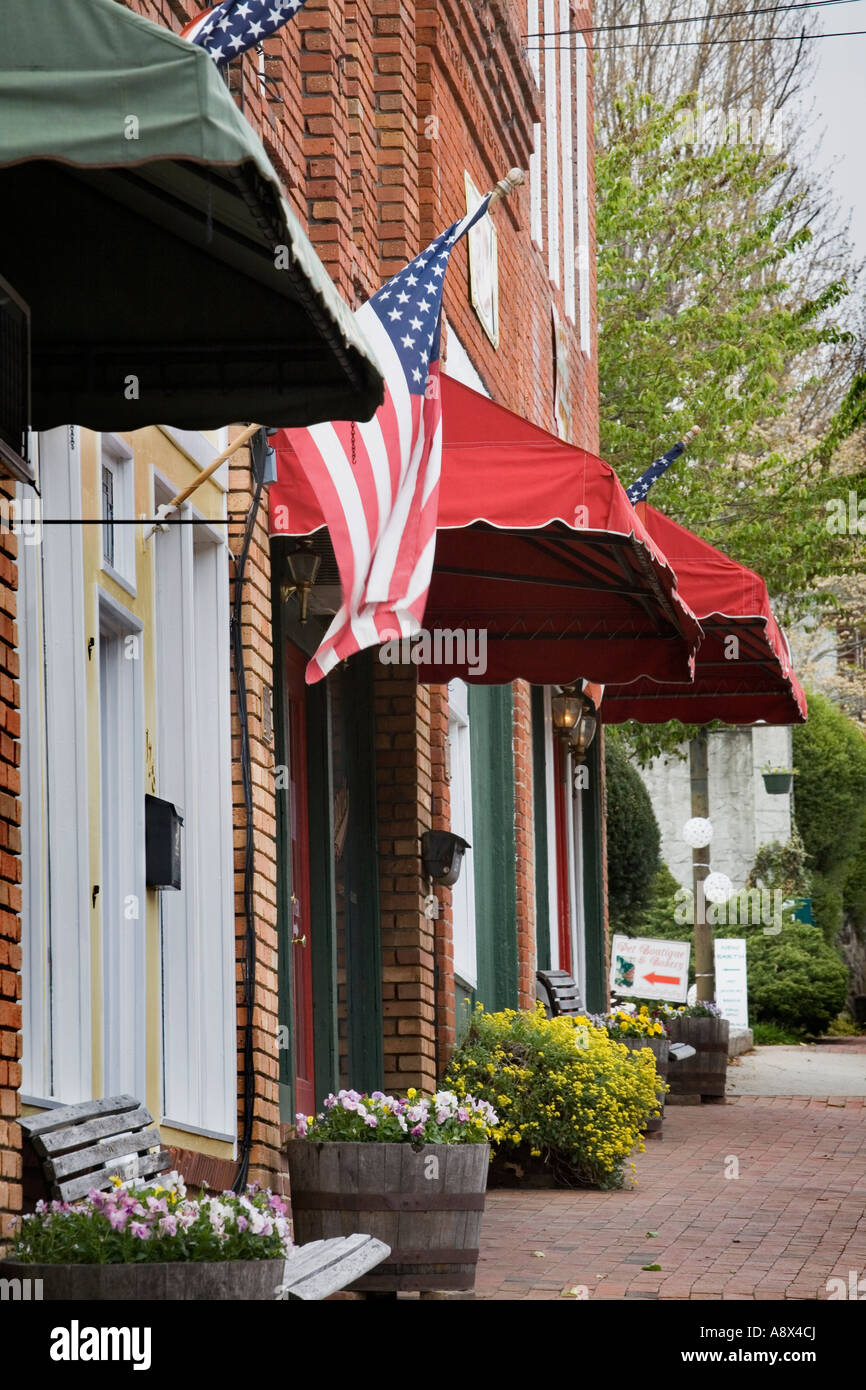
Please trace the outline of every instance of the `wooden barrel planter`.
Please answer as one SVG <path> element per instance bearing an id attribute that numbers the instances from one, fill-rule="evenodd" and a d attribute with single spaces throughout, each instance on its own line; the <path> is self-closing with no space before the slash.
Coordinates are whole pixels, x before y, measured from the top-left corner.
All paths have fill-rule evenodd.
<path id="1" fill-rule="evenodd" d="M 670 1069 L 670 1094 L 676 1096 L 694 1096 L 712 1098 L 725 1097 L 730 1028 L 728 1020 L 712 1017 L 683 1017 L 669 1020 L 670 1041 L 688 1043 L 696 1049 L 694 1056 L 678 1062 Z"/>
<path id="2" fill-rule="evenodd" d="M 285 1260 L 193 1261 L 161 1263 L 83 1264 L 36 1264 L 8 1260 L 0 1261 L 0 1278 L 25 1281 L 19 1287 L 23 1298 L 48 1301 L 273 1301 L 284 1274 Z"/>
<path id="3" fill-rule="evenodd" d="M 637 1051 L 643 1048 L 647 1048 L 652 1051 L 660 1081 L 660 1087 L 657 1093 L 660 1106 L 659 1113 L 648 1120 L 644 1132 L 648 1134 L 657 1134 L 662 1131 L 664 1116 L 664 1109 L 669 1067 L 669 1040 L 665 1037 L 626 1037 L 619 1039 L 630 1051 Z"/>
<path id="4" fill-rule="evenodd" d="M 474 1288 L 489 1162 L 488 1144 L 427 1145 L 417 1149 L 406 1143 L 321 1142 L 295 1139 L 287 1143 L 295 1242 L 300 1243 L 357 1233 L 371 1234 L 391 1246 L 391 1256 L 349 1288 L 366 1293 L 394 1293 L 398 1291 L 469 1290 Z"/>

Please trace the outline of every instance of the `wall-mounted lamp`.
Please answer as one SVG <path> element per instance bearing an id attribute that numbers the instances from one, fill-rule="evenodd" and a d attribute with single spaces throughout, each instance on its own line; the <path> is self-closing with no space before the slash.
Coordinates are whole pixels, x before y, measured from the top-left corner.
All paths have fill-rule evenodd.
<path id="1" fill-rule="evenodd" d="M 445 886 L 453 885 L 458 879 L 465 850 L 471 847 L 468 841 L 453 832 L 427 830 L 421 836 L 422 852 L 422 862 L 426 876 Z"/>
<path id="2" fill-rule="evenodd" d="M 298 594 L 300 623 L 304 624 L 307 619 L 309 597 L 315 582 L 321 563 L 321 556 L 313 550 L 310 542 L 306 541 L 301 543 L 299 548 L 287 556 L 288 578 L 282 583 L 280 588 L 281 598 L 284 603 L 294 594 Z"/>
<path id="3" fill-rule="evenodd" d="M 551 703 L 553 726 L 557 735 L 569 747 L 576 762 L 582 763 L 597 731 L 598 718 L 591 701 L 577 689 L 575 682 L 562 686 L 559 693 L 553 696 Z"/>

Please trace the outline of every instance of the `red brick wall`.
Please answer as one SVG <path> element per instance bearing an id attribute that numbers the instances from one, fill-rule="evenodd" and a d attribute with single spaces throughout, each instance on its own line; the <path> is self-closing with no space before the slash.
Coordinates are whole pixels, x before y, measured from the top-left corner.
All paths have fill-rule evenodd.
<path id="1" fill-rule="evenodd" d="M 11 1221 L 21 1209 L 21 1145 L 19 1088 L 21 1079 L 20 928 L 21 894 L 20 825 L 20 731 L 16 607 L 17 573 L 17 537 L 2 529 L 0 533 L 0 1248 L 11 1233 Z M 14 483 L 0 479 L 0 496 L 10 500 L 15 494 Z"/>
<path id="2" fill-rule="evenodd" d="M 424 916 L 423 905 L 427 890 L 420 863 L 420 834 L 433 823 L 433 765 L 431 743 L 431 688 L 417 685 L 414 668 L 376 664 L 374 694 L 377 737 L 377 809 L 380 861 L 380 890 L 385 1087 L 403 1091 L 412 1084 L 429 1090 L 436 1081 L 435 1055 L 434 922 Z"/>
<path id="3" fill-rule="evenodd" d="M 250 1180 L 269 1182 L 273 1173 L 281 1169 L 279 1105 L 277 931 L 276 794 L 273 739 L 266 739 L 263 716 L 266 687 L 274 688 L 268 523 L 266 499 L 259 511 L 246 563 L 241 620 L 247 698 L 254 829 L 253 908 L 256 942 L 255 985 L 252 1015 L 253 1030 L 254 1090 Z M 241 734 L 233 667 L 232 686 L 232 764 L 235 867 L 235 912 L 238 1050 L 238 1134 L 243 1134 L 246 1101 L 244 1091 L 244 1046 L 247 1017 L 242 988 L 247 929 L 244 901 L 244 869 L 247 820 L 241 772 Z M 230 512 L 242 518 L 253 502 L 249 451 L 242 448 L 230 460 Z M 229 526 L 229 545 L 235 557 L 240 553 L 243 523 L 238 521 Z M 235 587 L 233 564 L 230 600 L 234 604 Z"/>

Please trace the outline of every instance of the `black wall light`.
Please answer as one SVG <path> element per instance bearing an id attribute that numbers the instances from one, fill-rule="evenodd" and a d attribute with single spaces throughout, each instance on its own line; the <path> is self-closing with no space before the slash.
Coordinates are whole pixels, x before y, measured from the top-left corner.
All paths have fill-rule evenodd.
<path id="1" fill-rule="evenodd" d="M 458 879 L 465 851 L 472 846 L 464 838 L 451 832 L 427 830 L 421 836 L 423 866 L 426 876 L 445 886 L 453 885 Z"/>

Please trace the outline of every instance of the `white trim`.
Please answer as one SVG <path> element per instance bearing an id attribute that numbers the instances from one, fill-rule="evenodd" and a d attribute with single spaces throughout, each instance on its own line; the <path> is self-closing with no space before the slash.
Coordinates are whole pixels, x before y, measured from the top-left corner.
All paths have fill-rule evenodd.
<path id="1" fill-rule="evenodd" d="M 29 1094 L 44 1093 L 72 1104 L 92 1096 L 91 1048 L 89 826 L 87 763 L 86 634 L 84 598 L 82 527 L 57 525 L 46 528 L 41 547 L 21 546 L 22 629 L 21 704 L 24 727 L 37 735 L 22 751 L 24 897 L 23 934 L 24 1013 L 23 1084 Z M 74 425 L 44 432 L 39 436 L 40 480 L 44 512 L 53 517 L 79 517 L 81 504 L 80 432 Z M 35 631 L 28 620 L 37 615 Z"/>
<path id="2" fill-rule="evenodd" d="M 477 986 L 477 950 L 474 877 L 471 843 L 473 836 L 473 818 L 470 726 L 467 684 L 459 678 L 448 684 L 449 711 L 448 724 L 450 798 L 451 810 L 450 824 L 452 831 L 470 842 L 470 847 L 466 850 L 460 876 L 452 889 L 452 931 L 454 974 L 472 990 Z"/>
<path id="3" fill-rule="evenodd" d="M 144 778 L 144 715 L 142 622 L 104 590 L 96 588 L 99 635 L 99 727 L 101 834 L 100 897 L 97 903 L 102 936 L 102 1093 L 130 1092 L 142 1096 L 146 1085 L 146 924 Z"/>
<path id="4" fill-rule="evenodd" d="M 156 765 L 158 795 L 178 805 L 184 814 L 182 888 L 159 894 L 163 973 L 162 994 L 163 1112 L 185 1119 L 163 1121 L 179 1129 L 234 1141 L 236 1120 L 234 946 L 234 882 L 231 767 L 228 552 L 222 529 L 209 525 L 175 527 L 154 536 L 157 678 Z M 154 503 L 167 500 L 172 484 L 154 476 Z M 188 502 L 181 509 L 181 518 L 203 520 Z"/>
<path id="5" fill-rule="evenodd" d="M 112 499 L 114 516 L 127 521 L 135 516 L 135 464 L 133 451 L 122 437 L 115 433 L 103 433 L 97 436 L 98 446 L 99 472 L 97 482 L 100 512 L 103 516 L 103 470 L 109 471 L 113 480 Z M 113 530 L 114 561 L 107 559 L 104 547 L 104 531 L 100 528 L 100 561 L 102 570 L 108 574 L 132 596 L 136 596 L 136 533 L 137 527 L 129 525 L 118 525 Z"/>
<path id="6" fill-rule="evenodd" d="M 533 124 L 533 147 L 529 160 L 530 186 L 530 236 L 539 249 L 543 248 L 542 171 L 542 124 L 537 122 Z"/>
<path id="7" fill-rule="evenodd" d="M 556 0 L 544 0 L 544 28 L 545 36 L 544 59 L 544 85 L 547 209 L 548 274 L 551 282 L 558 287 L 561 282 L 560 259 L 560 201 L 559 166 L 560 161 L 557 89 L 557 57 L 559 40 L 553 33 L 556 27 Z"/>
<path id="8" fill-rule="evenodd" d="M 565 312 L 569 320 L 574 324 L 576 313 L 575 274 L 574 150 L 572 108 L 573 92 L 572 73 L 574 49 L 566 31 L 571 27 L 570 0 L 560 0 L 559 16 L 560 72 L 561 148 L 564 297 Z"/>
<path id="9" fill-rule="evenodd" d="M 590 310 L 589 162 L 591 157 L 588 122 L 589 80 L 590 71 L 585 37 L 578 33 L 575 38 L 576 125 L 576 148 L 575 152 L 577 205 L 577 270 L 578 312 L 581 350 L 590 357 L 592 348 Z"/>

